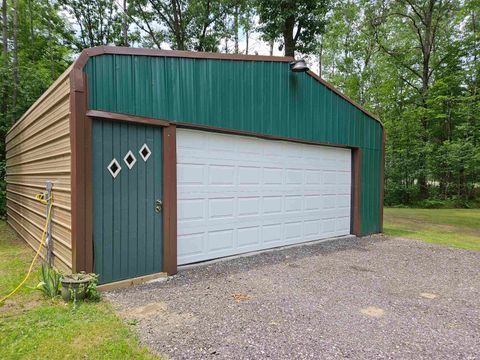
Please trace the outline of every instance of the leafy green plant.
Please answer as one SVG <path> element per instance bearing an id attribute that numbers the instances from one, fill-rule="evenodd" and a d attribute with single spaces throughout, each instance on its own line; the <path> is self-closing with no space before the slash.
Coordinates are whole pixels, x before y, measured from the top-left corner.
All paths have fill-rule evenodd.
<path id="1" fill-rule="evenodd" d="M 59 295 L 60 283 L 61 274 L 46 263 L 43 263 L 41 269 L 41 280 L 36 287 L 36 289 L 42 292 L 46 296 L 50 298 L 54 298 Z"/>
<path id="2" fill-rule="evenodd" d="M 97 288 L 98 282 L 98 274 L 92 273 L 88 274 L 92 277 L 92 279 L 88 284 L 86 290 L 86 299 L 90 300 L 91 301 L 99 301 L 101 297 L 101 296 Z"/>

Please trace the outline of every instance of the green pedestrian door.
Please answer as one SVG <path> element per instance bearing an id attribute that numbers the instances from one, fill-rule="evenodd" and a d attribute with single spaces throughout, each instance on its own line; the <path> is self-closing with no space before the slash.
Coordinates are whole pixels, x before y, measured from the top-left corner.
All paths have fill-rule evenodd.
<path id="1" fill-rule="evenodd" d="M 94 253 L 94 271 L 99 274 L 101 284 L 163 271 L 162 270 L 163 244 L 162 201 L 162 128 L 131 123 L 94 119 L 92 129 L 93 231 Z"/>

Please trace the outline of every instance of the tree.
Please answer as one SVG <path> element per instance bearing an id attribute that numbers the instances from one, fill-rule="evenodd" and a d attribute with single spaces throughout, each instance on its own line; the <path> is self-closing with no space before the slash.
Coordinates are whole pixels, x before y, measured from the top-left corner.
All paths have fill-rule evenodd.
<path id="1" fill-rule="evenodd" d="M 378 47 L 373 35 L 373 29 L 370 23 L 370 19 L 375 8 L 369 0 L 350 0 L 346 1 L 333 1 L 332 10 L 326 21 L 326 30 L 319 39 L 317 51 L 319 55 L 320 72 L 332 81 L 349 96 L 356 99 L 362 105 L 373 103 L 372 92 L 375 88 L 371 86 L 376 73 L 374 68 Z"/>
<path id="2" fill-rule="evenodd" d="M 292 0 L 257 0 L 257 9 L 261 24 L 260 28 L 263 33 L 265 38 L 271 41 L 280 38 L 284 39 L 282 46 L 286 56 L 294 56 L 296 51 L 303 53 L 310 53 L 314 51 L 316 43 L 315 41 L 318 35 L 322 33 L 325 23 L 325 17 L 327 10 L 327 0 L 315 0 L 317 1 L 305 0 L 298 1 Z"/>
<path id="3" fill-rule="evenodd" d="M 73 44 L 78 52 L 85 48 L 103 45 L 108 45 L 125 44 L 125 33 L 124 35 L 125 21 L 124 14 L 121 13 L 115 0 L 59 0 L 64 9 L 74 18 L 79 28 L 79 31 L 74 38 Z"/>
<path id="4" fill-rule="evenodd" d="M 429 136 L 431 121 L 428 109 L 428 100 L 429 92 L 435 73 L 449 55 L 449 49 L 448 44 L 454 41 L 455 30 L 450 19 L 455 7 L 454 0 L 399 0 L 386 2 L 386 10 L 374 22 L 376 39 L 382 51 L 390 57 L 393 64 L 405 71 L 399 73 L 401 80 L 414 91 L 414 98 L 418 105 L 415 114 L 421 124 L 420 129 L 424 146 L 420 153 L 419 171 L 417 179 L 420 189 L 420 196 L 428 198 L 428 191 L 427 164 Z"/>
<path id="5" fill-rule="evenodd" d="M 218 51 L 219 42 L 228 32 L 226 21 L 233 8 L 232 1 L 203 0 L 132 0 L 128 12 L 132 20 L 139 28 L 147 34 L 150 41 L 155 47 L 160 48 L 165 41 L 171 48 L 179 50 Z"/>

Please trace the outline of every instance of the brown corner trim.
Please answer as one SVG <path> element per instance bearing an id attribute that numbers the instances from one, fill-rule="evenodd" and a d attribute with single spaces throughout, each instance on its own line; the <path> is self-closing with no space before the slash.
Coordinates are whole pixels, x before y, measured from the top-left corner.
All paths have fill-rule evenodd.
<path id="1" fill-rule="evenodd" d="M 362 157 L 360 148 L 354 148 L 352 151 L 352 168 L 353 172 L 352 177 L 352 200 L 351 223 L 352 223 L 351 230 L 352 234 L 357 236 L 361 236 L 361 218 L 360 203 L 361 199 L 360 195 L 361 191 L 361 157 Z"/>
<path id="2" fill-rule="evenodd" d="M 163 270 L 170 275 L 177 273 L 177 188 L 176 165 L 176 126 L 173 124 L 163 129 L 163 218 L 163 225 L 164 229 L 163 240 Z"/>
<path id="3" fill-rule="evenodd" d="M 71 210 L 72 272 L 86 271 L 90 273 L 93 269 L 93 245 L 91 242 L 91 209 L 87 208 L 91 203 L 91 194 L 87 194 L 87 190 L 91 192 L 91 181 L 87 181 L 88 174 L 91 174 L 91 169 L 87 169 L 88 157 L 91 156 L 91 145 L 89 141 L 91 134 L 91 123 L 85 115 L 87 107 L 86 82 L 86 76 L 82 70 L 73 69 L 70 74 L 70 131 L 71 153 Z"/>
<path id="4" fill-rule="evenodd" d="M 186 123 L 180 122 L 175 122 L 178 128 L 182 128 L 214 132 L 228 134 L 236 135 L 253 137 L 270 140 L 295 142 L 303 144 L 312 145 L 319 145 L 340 148 L 344 148 L 349 149 L 353 147 L 351 146 L 326 142 L 317 141 L 301 140 L 303 139 L 284 137 L 258 133 L 240 130 L 230 129 L 206 125 Z"/>
<path id="5" fill-rule="evenodd" d="M 93 231 L 93 195 L 92 174 L 93 168 L 92 161 L 93 163 L 92 142 L 92 119 L 86 115 L 86 111 L 83 116 L 84 120 L 84 140 L 83 149 L 84 153 L 85 193 L 85 271 L 91 274 L 94 270 L 94 254 Z M 88 109 L 88 78 L 86 74 L 84 74 L 84 94 L 85 110 Z"/>
<path id="6" fill-rule="evenodd" d="M 150 125 L 167 127 L 169 126 L 169 122 L 165 120 L 158 119 L 140 116 L 130 115 L 122 113 L 102 111 L 96 110 L 88 110 L 86 114 L 88 117 L 95 118 L 101 118 L 116 121 L 121 121 L 139 123 Z"/>
<path id="7" fill-rule="evenodd" d="M 382 154 L 380 169 L 380 205 L 379 228 L 379 232 L 383 232 L 383 228 L 384 208 L 384 201 L 385 179 L 385 149 L 386 135 L 385 128 L 382 128 L 382 146 L 381 150 Z"/>

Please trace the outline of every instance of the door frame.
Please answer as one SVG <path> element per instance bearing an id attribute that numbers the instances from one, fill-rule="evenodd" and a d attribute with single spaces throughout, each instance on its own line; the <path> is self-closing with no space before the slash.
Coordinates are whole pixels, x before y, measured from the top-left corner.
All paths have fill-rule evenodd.
<path id="1" fill-rule="evenodd" d="M 162 203 L 163 237 L 162 241 L 163 249 L 163 267 L 162 271 L 170 275 L 177 273 L 177 251 L 176 240 L 177 234 L 176 230 L 177 200 L 176 189 L 177 191 L 176 170 L 176 125 L 163 120 L 159 120 L 137 116 L 93 110 L 89 110 L 86 114 L 91 124 L 91 119 L 133 123 L 136 124 L 162 127 L 162 156 L 163 188 Z M 90 165 L 86 165 L 90 167 L 92 158 L 89 157 Z"/>

